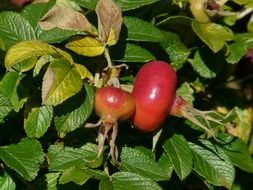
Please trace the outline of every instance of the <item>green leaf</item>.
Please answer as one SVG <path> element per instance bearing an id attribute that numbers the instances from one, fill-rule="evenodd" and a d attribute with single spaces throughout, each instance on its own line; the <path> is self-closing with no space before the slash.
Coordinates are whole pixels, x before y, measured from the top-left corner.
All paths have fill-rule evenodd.
<path id="1" fill-rule="evenodd" d="M 229 189 L 231 188 L 234 180 L 235 174 L 235 170 L 230 160 L 227 155 L 226 155 L 222 149 L 214 145 L 209 141 L 205 140 L 201 140 L 201 145 L 199 145 L 189 142 L 189 145 L 192 151 L 193 156 L 194 160 L 193 169 L 195 171 L 208 182 L 216 186 L 223 186 Z"/>
<path id="2" fill-rule="evenodd" d="M 164 36 L 162 32 L 160 30 L 150 23 L 146 21 L 133 17 L 129 17 L 125 16 L 123 19 L 123 22 L 127 29 L 127 40 L 139 41 L 156 42 L 160 42 L 164 40 Z"/>
<path id="3" fill-rule="evenodd" d="M 125 147 L 122 149 L 121 156 L 121 162 L 123 170 L 131 172 L 136 173 L 142 176 L 147 177 L 156 181 L 160 181 L 169 179 L 170 176 L 169 171 L 167 171 L 159 165 L 152 159 L 148 156 L 143 153 L 139 150 L 132 148 Z"/>
<path id="4" fill-rule="evenodd" d="M 223 143 L 222 148 L 223 150 L 228 156 L 234 165 L 247 172 L 253 173 L 253 160 L 250 154 L 247 146 L 241 139 L 230 136 L 224 136 L 226 137 L 221 139 L 224 141 L 225 139 L 225 143 Z"/>
<path id="5" fill-rule="evenodd" d="M 114 61 L 125 62 L 142 62 L 140 63 L 147 62 L 153 60 L 155 60 L 155 57 L 147 50 L 139 46 L 133 44 L 127 43 L 125 48 L 124 55 L 122 58 L 114 60 Z"/>
<path id="6" fill-rule="evenodd" d="M 194 70 L 199 73 L 200 76 L 204 78 L 212 78 L 216 77 L 216 73 L 214 72 L 207 66 L 205 62 L 206 60 L 205 54 L 201 54 L 203 53 L 199 51 L 196 51 L 194 55 L 194 56 L 193 60 L 189 60 Z"/>
<path id="7" fill-rule="evenodd" d="M 194 91 L 193 89 L 188 82 L 184 82 L 177 90 L 176 92 L 177 96 L 180 96 L 189 103 L 192 104 L 193 104 L 194 98 L 195 100 L 194 95 Z"/>
<path id="8" fill-rule="evenodd" d="M 72 96 L 79 92 L 82 86 L 82 80 L 80 75 L 75 69 L 67 60 L 63 59 L 56 59 L 51 62 L 43 78 L 42 87 L 42 98 L 43 104 L 48 105 L 52 105 L 54 106 L 60 104 L 67 99 Z"/>
<path id="9" fill-rule="evenodd" d="M 99 190 L 113 190 L 113 187 L 111 182 L 109 178 L 104 178 L 100 181 L 99 186 Z"/>
<path id="10" fill-rule="evenodd" d="M 143 177 L 137 174 L 128 172 L 119 172 L 115 173 L 111 176 L 112 180 L 113 190 L 131 190 L 129 189 L 138 190 L 160 190 L 162 189 L 157 183 L 152 180 L 148 178 Z"/>
<path id="11" fill-rule="evenodd" d="M 76 166 L 72 167 L 71 167 L 63 171 L 59 180 L 60 185 L 61 184 L 64 184 L 69 182 L 73 182 L 79 185 L 81 185 L 85 184 L 88 180 L 89 179 L 93 176 L 92 173 L 89 172 L 90 169 L 82 169 Z"/>
<path id="12" fill-rule="evenodd" d="M 24 7 L 21 14 L 31 25 L 34 29 L 35 30 L 39 29 L 38 28 L 38 23 L 44 14 L 51 8 L 52 8 L 55 3 L 55 0 L 51 0 L 47 3 L 42 3 L 30 4 Z"/>
<path id="13" fill-rule="evenodd" d="M 215 53 L 222 49 L 228 40 L 229 41 L 233 39 L 233 33 L 227 28 L 221 25 L 214 23 L 200 23 L 194 20 L 192 22 L 192 27 L 194 31 L 203 42 Z"/>
<path id="14" fill-rule="evenodd" d="M 16 185 L 12 178 L 9 176 L 7 172 L 3 171 L 1 171 L 0 174 L 0 189 L 3 190 L 14 190 L 16 189 Z"/>
<path id="15" fill-rule="evenodd" d="M 6 55 L 5 60 L 5 66 L 7 69 L 8 70 L 16 64 L 22 61 L 35 56 L 36 57 L 37 57 L 45 55 L 51 55 L 54 57 L 60 57 L 61 55 L 57 50 L 57 49 L 50 45 L 36 40 L 30 40 L 28 41 L 23 41 L 16 44 L 9 49 Z"/>
<path id="16" fill-rule="evenodd" d="M 62 171 L 69 168 L 74 166 L 87 165 L 91 164 L 95 166 L 94 164 L 97 160 L 97 166 L 101 164 L 101 160 L 97 159 L 97 154 L 98 154 L 96 145 L 89 143 L 87 143 L 87 144 L 80 148 L 64 147 L 64 146 L 60 144 L 56 145 L 51 145 L 48 150 L 49 168 L 50 171 Z"/>
<path id="17" fill-rule="evenodd" d="M 14 110 L 15 110 L 17 113 L 22 106 L 23 106 L 27 99 L 25 98 L 24 98 L 20 100 L 18 94 L 18 87 L 22 78 L 24 77 L 24 75 L 20 75 L 16 72 L 7 72 L 4 76 L 2 80 L 0 82 L 0 92 L 5 95 L 6 98 L 8 98 L 12 105 Z M 3 103 L 6 104 L 7 102 Z"/>
<path id="18" fill-rule="evenodd" d="M 1 92 L 0 93 L 0 123 L 2 123 L 3 122 L 5 117 L 10 113 L 13 108 L 13 107 L 10 101 L 6 95 Z"/>
<path id="19" fill-rule="evenodd" d="M 157 2 L 159 0 L 117 0 L 116 3 L 121 7 L 122 11 L 125 11 L 134 9 L 147 5 Z"/>
<path id="20" fill-rule="evenodd" d="M 161 45 L 166 52 L 169 56 L 171 63 L 171 64 L 176 70 L 180 69 L 187 60 L 187 59 L 191 52 L 187 48 L 181 41 L 180 37 L 176 34 L 168 32 L 164 33 L 165 37 L 161 44 Z"/>
<path id="21" fill-rule="evenodd" d="M 167 180 L 169 180 L 172 174 L 174 168 L 172 163 L 170 159 L 167 155 L 166 152 L 163 152 L 157 163 L 159 166 L 160 167 L 164 169 L 165 170 L 169 177 Z"/>
<path id="22" fill-rule="evenodd" d="M 1 38 L 4 42 L 7 49 L 11 48 L 10 47 L 18 42 L 25 40 L 26 40 L 36 39 L 35 33 L 32 27 L 28 21 L 24 19 L 21 15 L 15 12 L 4 12 L 0 13 L 0 34 Z"/>
<path id="23" fill-rule="evenodd" d="M 98 0 L 72 0 L 75 2 L 80 6 L 88 9 L 95 10 Z"/>
<path id="24" fill-rule="evenodd" d="M 85 86 L 86 94 L 87 95 L 83 95 L 83 101 L 79 107 L 74 110 L 70 112 L 65 115 L 60 116 L 55 118 L 54 123 L 55 121 L 55 126 L 57 130 L 60 134 L 64 136 L 67 133 L 73 131 L 78 128 L 82 126 L 92 113 L 94 104 L 94 92 L 93 88 L 89 85 L 85 83 L 84 86 Z"/>
<path id="25" fill-rule="evenodd" d="M 247 47 L 247 43 L 245 41 L 239 40 L 241 41 L 237 41 L 233 43 L 228 46 L 229 50 L 229 54 L 226 59 L 227 62 L 233 64 L 235 64 L 239 62 L 242 57 L 246 54 L 248 48 Z"/>
<path id="26" fill-rule="evenodd" d="M 175 134 L 167 140 L 166 141 L 163 146 L 164 149 L 170 159 L 179 178 L 182 180 L 184 179 L 191 173 L 192 169 L 193 160 L 192 156 L 191 151 L 186 140 L 183 136 L 178 134 Z"/>
<path id="27" fill-rule="evenodd" d="M 24 120 L 24 128 L 26 133 L 29 138 L 39 138 L 43 136 L 49 127 L 53 116 L 53 108 L 50 106 L 40 106 L 42 107 L 33 108 L 29 114 L 28 113 L 28 118 Z"/>
<path id="28" fill-rule="evenodd" d="M 58 179 L 61 173 L 62 172 L 55 172 L 53 173 L 49 173 L 45 175 L 47 184 L 47 190 L 57 190 Z"/>
<path id="29" fill-rule="evenodd" d="M 38 40 L 40 40 L 47 43 L 59 43 L 63 42 L 63 41 L 68 39 L 73 36 L 79 34 L 83 34 L 80 32 L 75 31 L 60 29 L 62 28 L 53 28 L 55 29 L 45 30 L 40 30 L 39 28 L 38 36 Z"/>
<path id="30" fill-rule="evenodd" d="M 44 154 L 41 145 L 38 140 L 23 138 L 18 144 L 14 144 L 0 147 L 0 158 L 4 161 L 7 166 L 11 168 L 17 172 L 25 179 L 29 181 L 34 180 L 40 168 L 40 163 L 41 165 L 44 160 Z"/>

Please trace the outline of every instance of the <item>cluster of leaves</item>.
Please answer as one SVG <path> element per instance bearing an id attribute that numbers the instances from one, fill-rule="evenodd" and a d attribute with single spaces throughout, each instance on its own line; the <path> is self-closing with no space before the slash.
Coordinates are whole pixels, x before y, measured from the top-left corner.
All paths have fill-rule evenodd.
<path id="1" fill-rule="evenodd" d="M 252 84 L 249 75 L 242 79 L 237 76 L 237 64 L 252 46 L 252 23 L 251 14 L 253 5 L 251 0 L 216 1 L 182 0 L 99 0 L 51 0 L 47 1 L 35 0 L 35 4 L 26 5 L 21 12 L 5 11 L 0 12 L 0 47 L 1 51 L 0 110 L 0 189 L 84 189 L 119 190 L 130 189 L 143 190 L 207 188 L 212 189 L 218 186 L 222 186 L 228 189 L 240 189 L 252 182 L 243 176 L 253 176 L 253 160 L 251 156 L 253 152 L 252 127 L 253 119 L 252 98 L 247 94 L 252 93 L 248 84 Z M 130 69 L 121 71 L 120 80 L 121 84 L 132 85 L 137 70 L 146 62 L 155 59 L 169 61 L 177 72 L 179 80 L 177 94 L 183 96 L 188 102 L 206 110 L 215 110 L 227 116 L 214 115 L 229 125 L 212 124 L 221 142 L 217 142 L 203 138 L 203 132 L 190 123 L 178 118 L 169 118 L 165 121 L 159 134 L 142 134 L 131 128 L 129 122 L 121 123 L 117 142 L 120 153 L 120 164 L 116 165 L 107 157 L 108 151 L 106 147 L 103 156 L 97 157 L 96 130 L 82 128 L 88 120 L 93 121 L 97 117 L 93 114 L 94 90 L 102 84 L 101 70 L 106 67 L 110 69 L 121 63 L 125 63 Z M 152 145 L 152 139 L 156 146 Z"/>

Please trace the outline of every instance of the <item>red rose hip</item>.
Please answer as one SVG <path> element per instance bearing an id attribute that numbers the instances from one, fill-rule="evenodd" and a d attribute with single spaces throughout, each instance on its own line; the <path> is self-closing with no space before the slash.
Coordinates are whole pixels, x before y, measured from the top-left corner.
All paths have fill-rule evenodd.
<path id="1" fill-rule="evenodd" d="M 154 61 L 144 64 L 138 72 L 134 83 L 134 87 L 132 93 L 135 102 L 136 108 L 135 114 L 133 115 L 132 120 L 134 127 L 143 132 L 150 132 L 160 127 L 161 124 L 168 115 L 173 104 L 175 97 L 177 78 L 176 74 L 172 67 L 167 63 L 163 61 Z"/>

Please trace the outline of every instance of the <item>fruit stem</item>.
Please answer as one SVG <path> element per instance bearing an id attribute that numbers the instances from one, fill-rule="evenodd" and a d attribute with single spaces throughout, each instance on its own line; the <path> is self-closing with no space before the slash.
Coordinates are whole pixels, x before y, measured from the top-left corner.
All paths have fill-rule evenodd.
<path id="1" fill-rule="evenodd" d="M 218 142 L 220 142 L 216 137 L 214 133 L 210 127 L 209 121 L 211 121 L 220 124 L 224 125 L 223 124 L 214 118 L 211 117 L 205 114 L 204 112 L 194 108 L 194 107 L 187 102 L 181 97 L 180 96 L 176 96 L 171 110 L 170 112 L 170 116 L 171 115 L 179 117 L 182 117 L 189 120 L 193 123 L 201 128 L 206 131 L 208 135 L 210 135 Z M 207 126 L 204 125 L 196 118 L 199 117 L 205 121 L 207 125 Z"/>
<path id="2" fill-rule="evenodd" d="M 107 61 L 107 65 L 109 65 L 106 67 L 110 68 L 114 67 L 113 66 L 110 56 L 108 48 L 106 46 L 104 53 L 105 57 Z"/>

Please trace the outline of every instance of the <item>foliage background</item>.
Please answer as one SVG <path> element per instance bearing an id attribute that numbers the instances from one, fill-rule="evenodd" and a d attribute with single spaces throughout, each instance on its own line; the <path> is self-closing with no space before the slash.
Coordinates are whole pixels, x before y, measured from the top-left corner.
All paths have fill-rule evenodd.
<path id="1" fill-rule="evenodd" d="M 118 189 L 152 190 L 157 189 L 251 189 L 252 183 L 253 162 L 252 158 L 253 148 L 252 127 L 253 123 L 252 94 L 253 53 L 252 16 L 253 3 L 249 0 L 211 1 L 185 0 L 130 0 L 104 1 L 109 11 L 104 11 L 106 7 L 96 9 L 97 0 L 51 0 L 47 3 L 30 4 L 23 7 L 17 7 L 4 0 L 0 7 L 0 62 L 1 66 L 0 101 L 0 189 L 99 189 L 103 190 Z M 95 122 L 99 119 L 93 112 L 94 95 L 95 87 L 101 86 L 102 81 L 98 77 L 104 67 L 125 63 L 130 68 L 122 70 L 119 78 L 122 85 L 132 85 L 137 71 L 146 62 L 152 60 L 164 60 L 170 63 L 178 73 L 178 94 L 199 109 L 213 111 L 206 113 L 219 120 L 223 124 L 209 123 L 221 142 L 216 142 L 211 138 L 207 139 L 204 132 L 188 121 L 181 118 L 168 117 L 163 124 L 161 133 L 143 134 L 133 129 L 128 121 L 121 123 L 117 143 L 120 153 L 121 165 L 115 165 L 108 156 L 108 150 L 106 146 L 102 156 L 97 159 L 97 147 L 96 143 L 97 129 L 87 129 L 83 127 L 86 122 Z M 57 6 L 64 9 L 64 13 L 55 11 L 62 19 L 51 20 L 46 17 L 48 11 Z M 79 19 L 76 25 L 70 24 L 66 18 Z M 117 7 L 121 7 L 123 19 L 121 28 L 120 12 Z M 115 18 L 106 24 L 102 23 L 109 18 Z"/>

